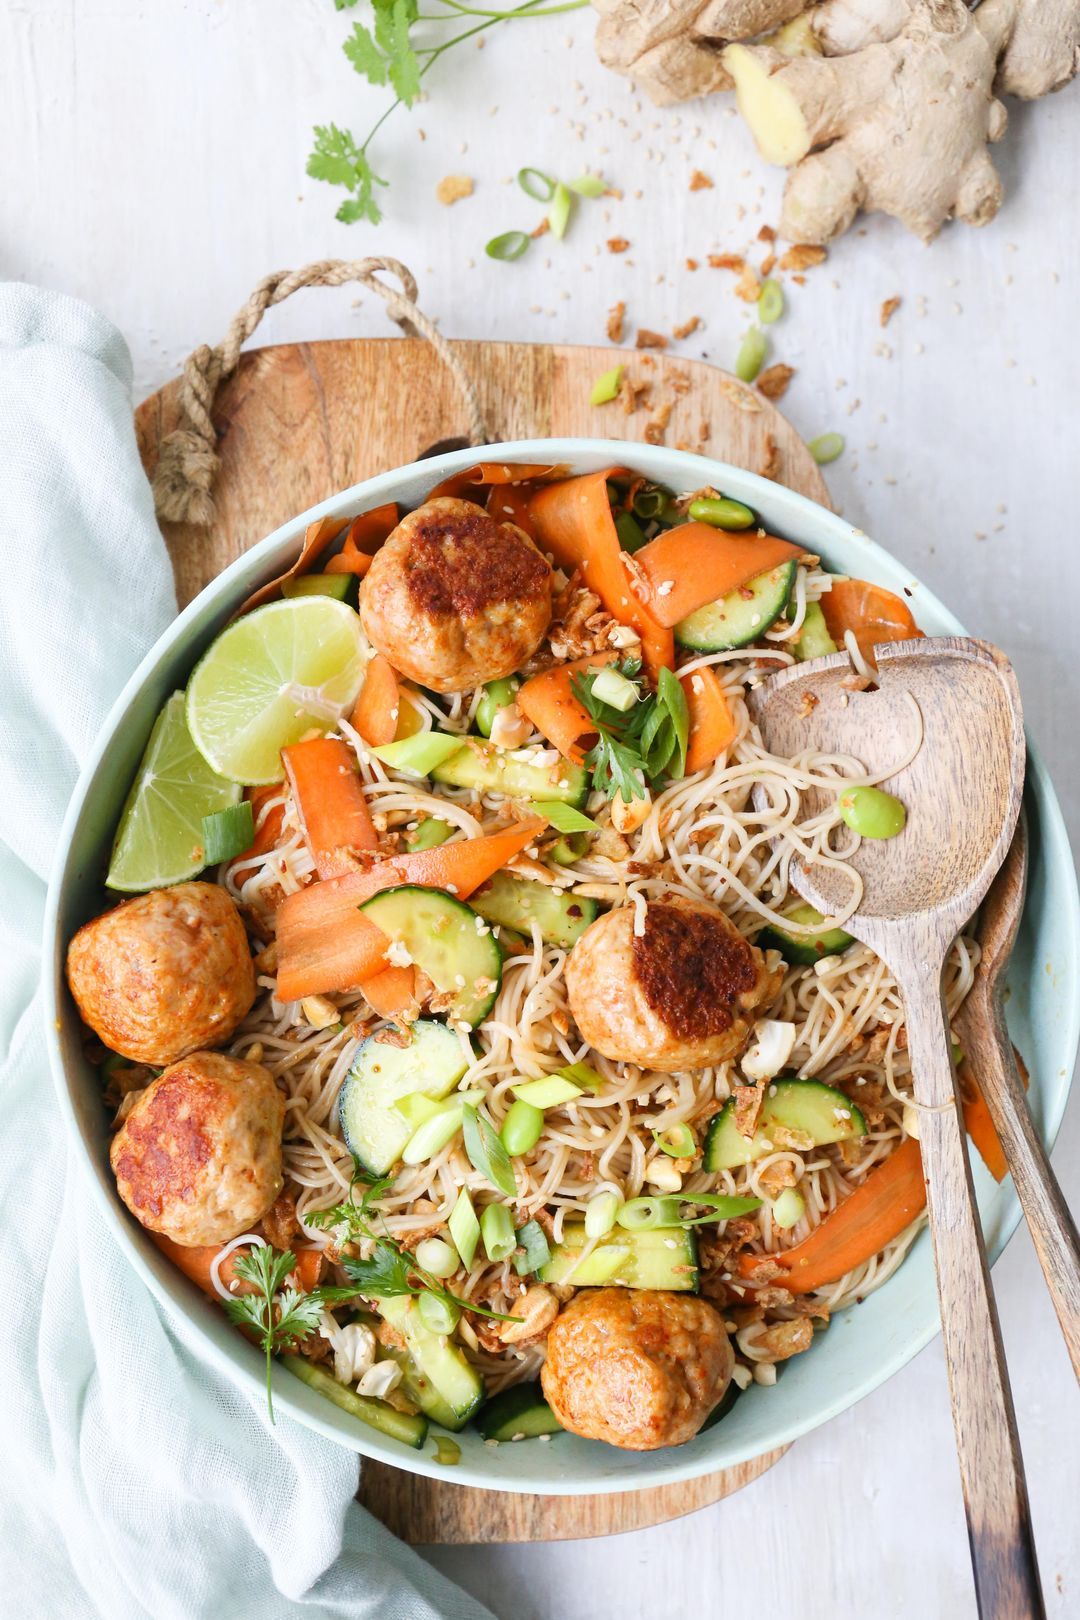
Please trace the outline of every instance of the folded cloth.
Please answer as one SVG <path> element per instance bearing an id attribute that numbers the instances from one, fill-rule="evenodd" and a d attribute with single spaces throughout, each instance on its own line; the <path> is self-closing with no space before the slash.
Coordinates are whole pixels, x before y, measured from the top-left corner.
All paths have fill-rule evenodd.
<path id="1" fill-rule="evenodd" d="M 0 957 L 0 1266 L 4 1312 L 1 1345 L 0 1608 L 25 1619 L 216 1620 L 346 1617 L 350 1620 L 480 1620 L 486 1612 L 357 1507 L 357 1458 L 281 1414 L 272 1430 L 261 1399 L 246 1396 L 199 1361 L 191 1329 L 164 1314 L 117 1249 L 70 1156 L 48 1073 L 37 984 L 46 879 L 63 814 L 80 766 L 112 699 L 175 611 L 171 575 L 133 438 L 130 359 L 121 337 L 104 319 L 73 299 L 11 284 L 0 286 Z"/>

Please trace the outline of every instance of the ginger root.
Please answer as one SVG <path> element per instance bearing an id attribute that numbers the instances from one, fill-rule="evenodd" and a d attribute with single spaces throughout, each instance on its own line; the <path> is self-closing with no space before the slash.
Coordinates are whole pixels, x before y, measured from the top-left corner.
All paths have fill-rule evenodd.
<path id="1" fill-rule="evenodd" d="M 780 229 L 790 240 L 823 244 L 846 230 L 860 211 L 887 212 L 927 241 L 952 217 L 980 226 L 993 218 L 1002 202 L 1002 184 L 986 149 L 1004 135 L 1008 118 L 1001 94 L 1034 100 L 1068 83 L 1080 68 L 1080 0 L 985 0 L 973 14 L 961 0 L 827 0 L 807 8 L 784 0 L 674 0 L 593 0 L 602 17 L 597 38 L 602 60 L 638 79 L 656 100 L 671 101 L 734 84 L 738 105 L 765 160 L 789 168 Z"/>

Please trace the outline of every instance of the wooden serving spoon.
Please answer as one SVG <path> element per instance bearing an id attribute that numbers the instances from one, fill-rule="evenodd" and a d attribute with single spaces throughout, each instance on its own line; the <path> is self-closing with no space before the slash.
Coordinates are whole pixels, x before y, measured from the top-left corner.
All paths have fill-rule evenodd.
<path id="1" fill-rule="evenodd" d="M 954 1030 L 984 1099 L 1005 1154 L 1076 1375 L 1080 1380 L 1080 1238 L 1031 1115 L 1005 1019 L 1003 978 L 1020 924 L 1026 887 L 1027 843 L 1025 820 L 1022 814 L 1010 850 L 981 907 L 977 931 L 981 952 L 972 987 L 953 1021 Z"/>
<path id="2" fill-rule="evenodd" d="M 848 861 L 792 862 L 788 881 L 812 905 L 830 917 L 846 911 L 852 900 L 852 867 L 862 881 L 861 899 L 844 926 L 888 964 L 903 993 L 939 1298 L 941 1321 L 979 1610 L 983 1620 L 1020 1620 L 1044 1615 L 1025 1479 L 1000 1330 L 974 1194 L 942 994 L 943 963 L 956 935 L 974 913 L 1006 855 L 1019 815 L 1026 759 L 1021 707 L 1014 672 L 1003 654 L 983 641 L 945 636 L 876 646 L 877 686 L 859 691 L 846 652 L 785 668 L 746 694 L 750 712 L 769 751 L 788 759 L 812 751 L 855 756 L 906 805 L 907 826 L 891 840 L 863 840 Z M 801 796 L 804 821 L 835 802 L 837 787 L 814 786 Z"/>

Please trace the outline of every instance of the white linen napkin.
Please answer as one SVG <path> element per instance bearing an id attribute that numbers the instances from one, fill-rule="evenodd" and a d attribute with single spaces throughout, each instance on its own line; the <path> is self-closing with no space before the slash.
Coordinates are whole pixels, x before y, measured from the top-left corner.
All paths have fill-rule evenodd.
<path id="1" fill-rule="evenodd" d="M 107 1620 L 272 1620 L 300 1614 L 313 1620 L 480 1620 L 488 1614 L 356 1506 L 356 1457 L 280 1414 L 271 1430 L 264 1405 L 221 1379 L 192 1353 L 183 1324 L 166 1317 L 115 1247 L 70 1158 L 46 1063 L 38 988 L 43 895 L 61 819 L 80 765 L 112 700 L 144 652 L 176 612 L 171 577 L 131 427 L 130 359 L 121 336 L 101 316 L 67 296 L 0 284 L 0 1236 L 0 1609 L 28 1620 L 100 1616 Z"/>

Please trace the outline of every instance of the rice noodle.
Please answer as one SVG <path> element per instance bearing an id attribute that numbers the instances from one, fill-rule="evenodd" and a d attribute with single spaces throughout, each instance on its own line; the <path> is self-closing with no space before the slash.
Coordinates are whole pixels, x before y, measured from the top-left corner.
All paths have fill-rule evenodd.
<path id="1" fill-rule="evenodd" d="M 714 667 L 736 716 L 737 739 L 710 769 L 657 792 L 645 822 L 628 839 L 629 861 L 588 852 L 557 872 L 560 886 L 630 903 L 642 917 L 649 901 L 671 893 L 716 903 L 750 937 L 768 922 L 796 931 L 784 917 L 792 860 L 841 871 L 850 886 L 849 900 L 825 926 L 840 926 L 858 906 L 863 885 L 846 860 L 858 843 L 839 820 L 834 798 L 843 783 L 876 781 L 855 757 L 806 752 L 791 760 L 771 756 L 750 723 L 743 690 L 761 672 L 743 650 L 693 658 L 679 670 Z M 496 1004 L 476 1035 L 461 1089 L 480 1089 L 495 1127 L 506 1117 L 515 1083 L 585 1059 L 604 1076 L 605 1087 L 546 1113 L 544 1131 L 531 1155 L 516 1160 L 518 1221 L 542 1214 L 557 1241 L 567 1217 L 582 1218 L 599 1186 L 627 1199 L 643 1192 L 655 1129 L 682 1124 L 701 1130 L 739 1081 L 736 1062 L 667 1076 L 605 1059 L 579 1041 L 570 1018 L 563 973 L 566 951 L 544 943 L 534 925 L 532 941 L 506 960 Z M 779 1150 L 743 1168 L 711 1174 L 698 1168 L 684 1176 L 683 1190 L 768 1195 L 769 1173 L 790 1173 L 804 1198 L 806 1214 L 791 1231 L 776 1227 L 767 1201 L 759 1212 L 753 1248 L 772 1254 L 805 1237 L 904 1138 L 903 1110 L 912 1100 L 902 998 L 888 967 L 864 946 L 853 945 L 844 955 L 786 970 L 775 1003 L 757 1014 L 794 1023 L 793 1069 L 847 1088 L 857 1104 L 861 1084 L 876 1098 L 870 1128 L 857 1153 L 843 1149 Z M 277 1002 L 272 978 L 263 975 L 256 1004 L 231 1046 L 241 1056 L 258 1041 L 263 1061 L 286 1090 L 285 1167 L 301 1219 L 344 1198 L 354 1173 L 335 1114 L 338 1094 L 363 1038 L 383 1026 L 359 990 L 335 996 L 342 1023 L 319 1031 L 307 1026 L 300 1006 Z M 500 795 L 447 787 L 434 794 L 386 769 L 345 720 L 337 729 L 353 748 L 375 826 L 389 835 L 435 813 L 469 838 L 506 824 Z M 483 1204 L 493 1195 L 455 1140 L 422 1165 L 402 1166 L 379 1204 L 388 1233 L 409 1244 L 444 1223 L 463 1185 Z M 308 881 L 313 870 L 291 801 L 284 791 L 282 832 L 274 849 L 244 862 L 242 882 L 223 877 L 265 944 L 273 938 L 273 905 Z M 489 1349 L 476 1320 L 464 1316 L 458 1336 L 491 1390 L 537 1375 L 543 1345 Z M 850 1304 L 884 1282 L 900 1264 L 919 1227 L 916 1222 L 881 1253 L 819 1294 L 824 1313 Z M 471 1270 L 450 1280 L 455 1294 L 503 1311 L 524 1287 L 507 1261 L 493 1266 L 479 1254 Z M 405 694 L 428 728 L 468 731 L 480 690 L 456 695 L 441 706 L 422 692 Z M 971 986 L 979 947 L 964 935 L 950 949 L 943 982 L 946 1007 L 952 1017 Z M 796 1306 L 780 1301 L 737 1338 L 742 1357 L 752 1363 L 761 1325 L 793 1316 Z M 828 576 L 800 569 L 792 625 L 828 587 Z M 716 1275 L 714 1294 L 736 1304 L 744 1292 L 728 1272 Z M 802 795 L 810 788 L 826 789 L 827 807 L 801 820 Z M 767 657 L 789 663 L 780 630 Z M 588 808 L 595 817 L 606 808 L 603 797 L 593 793 Z M 326 1244 L 326 1232 L 304 1225 L 312 1243 Z M 705 1228 L 722 1240 L 724 1226 Z"/>

